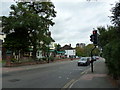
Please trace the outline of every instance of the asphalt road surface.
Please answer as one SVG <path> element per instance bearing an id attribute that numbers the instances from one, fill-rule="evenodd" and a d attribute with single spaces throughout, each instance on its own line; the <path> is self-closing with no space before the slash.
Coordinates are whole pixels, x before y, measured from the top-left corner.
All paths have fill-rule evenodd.
<path id="1" fill-rule="evenodd" d="M 2 80 L 2 87 L 5 88 L 67 88 L 73 81 L 82 76 L 82 75 L 85 71 L 86 70 L 91 67 L 89 66 L 79 66 L 78 68 L 77 64 L 77 60 L 73 60 L 75 61 L 67 61 L 51 63 L 43 65 L 40 67 L 39 68 L 27 69 L 23 71 L 14 72 L 10 73 L 9 72 L 4 74 L 3 73 Z"/>

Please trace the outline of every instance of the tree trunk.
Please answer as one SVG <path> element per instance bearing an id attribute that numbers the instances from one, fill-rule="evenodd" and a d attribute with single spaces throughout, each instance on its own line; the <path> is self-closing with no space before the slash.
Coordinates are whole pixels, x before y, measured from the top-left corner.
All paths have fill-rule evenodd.
<path id="1" fill-rule="evenodd" d="M 36 60 L 36 53 L 37 51 L 36 46 L 33 46 L 33 60 Z"/>

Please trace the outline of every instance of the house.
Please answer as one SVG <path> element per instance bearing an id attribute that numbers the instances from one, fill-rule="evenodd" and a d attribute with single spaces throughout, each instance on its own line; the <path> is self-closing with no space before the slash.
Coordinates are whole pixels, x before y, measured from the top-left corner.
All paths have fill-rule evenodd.
<path id="1" fill-rule="evenodd" d="M 1 18 L 0 16 L 0 62 L 4 56 L 5 57 L 4 53 L 5 54 L 6 53 L 2 51 L 5 51 L 3 50 L 4 48 L 2 46 L 3 41 L 4 43 L 4 39 L 6 36 L 2 31 L 2 26 L 1 22 L 2 24 Z"/>
<path id="2" fill-rule="evenodd" d="M 52 55 L 54 56 L 55 48 L 55 42 L 51 42 L 48 48 L 49 48 L 48 52 L 44 52 L 47 53 L 49 53 L 49 56 L 53 56 Z M 37 51 L 36 57 L 39 59 L 45 57 L 45 55 L 39 48 Z"/>
<path id="3" fill-rule="evenodd" d="M 7 36 L 5 34 L 1 32 L 2 31 L 0 26 L 0 56 L 1 54 L 0 59 L 0 60 L 5 59 L 6 55 L 6 53 L 5 55 L 6 50 L 3 46 L 2 43 L 4 42 L 4 38 Z"/>
<path id="4" fill-rule="evenodd" d="M 65 51 L 65 56 L 67 56 L 67 58 L 75 57 L 76 56 L 76 52 L 75 48 L 72 48 L 71 45 L 70 43 L 70 45 L 66 45 L 61 48 L 62 51 Z"/>
<path id="5" fill-rule="evenodd" d="M 51 38 L 51 34 L 50 37 L 50 38 L 52 42 L 48 45 L 46 46 L 49 48 L 47 52 L 43 52 L 39 49 L 38 48 L 36 56 L 38 59 L 48 56 L 45 54 L 49 54 L 49 58 L 51 56 L 55 56 L 55 41 Z M 43 44 L 43 42 L 39 42 L 42 44 Z"/>

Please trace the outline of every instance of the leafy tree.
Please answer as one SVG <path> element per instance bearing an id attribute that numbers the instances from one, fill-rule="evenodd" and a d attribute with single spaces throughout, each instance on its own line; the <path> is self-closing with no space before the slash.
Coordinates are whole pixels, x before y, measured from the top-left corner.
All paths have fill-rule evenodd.
<path id="1" fill-rule="evenodd" d="M 113 23 L 116 27 L 120 27 L 120 1 L 117 3 L 116 3 L 115 7 L 112 8 L 112 12 L 113 16 L 111 16 L 111 18 Z"/>
<path id="2" fill-rule="evenodd" d="M 97 29 L 99 32 L 98 40 L 99 39 L 98 45 L 101 49 L 102 47 L 103 54 L 102 54 L 105 59 L 106 60 L 109 71 L 109 74 L 113 76 L 116 79 L 120 78 L 120 51 L 119 53 L 120 49 L 120 1 L 116 3 L 115 7 L 112 8 L 112 12 L 113 16 L 111 16 L 111 20 L 114 25 L 115 26 L 107 26 L 107 28 L 103 27 L 98 27 Z"/>
<path id="3" fill-rule="evenodd" d="M 85 48 L 85 49 L 86 56 L 91 56 L 91 51 L 94 47 L 94 45 L 92 44 L 88 44 Z M 97 47 L 93 52 L 94 57 L 95 56 L 98 56 L 100 53 L 100 51 Z"/>
<path id="4" fill-rule="evenodd" d="M 60 51 L 61 45 L 59 44 L 58 43 L 55 47 L 57 51 Z"/>
<path id="5" fill-rule="evenodd" d="M 28 51 L 30 43 L 29 42 L 29 37 L 27 37 L 28 35 L 27 34 L 29 33 L 25 32 L 27 31 L 21 32 L 21 29 L 25 30 L 23 29 L 25 28 L 20 28 L 16 30 L 17 31 L 9 34 L 8 33 L 5 39 L 4 47 L 5 47 L 9 50 L 11 50 L 18 53 L 20 49 L 21 52 L 26 51 Z"/>
<path id="6" fill-rule="evenodd" d="M 97 29 L 99 32 L 99 37 L 98 35 L 99 41 L 98 43 L 99 45 L 103 50 L 104 46 L 106 46 L 106 44 L 107 44 L 113 40 L 115 39 L 113 38 L 117 38 L 116 34 L 117 36 L 117 33 L 115 29 L 117 29 L 113 26 L 108 26 L 107 28 L 103 27 L 98 27 Z"/>
<path id="7" fill-rule="evenodd" d="M 30 43 L 25 45 L 32 46 L 33 46 L 33 58 L 37 57 L 36 56 L 37 49 L 41 46 L 39 42 L 43 41 L 45 46 L 49 44 L 52 41 L 50 36 L 48 35 L 49 29 L 49 27 L 54 25 L 54 22 L 51 20 L 57 15 L 55 15 L 56 13 L 54 9 L 55 8 L 52 2 L 31 2 L 33 3 L 27 2 L 18 2 L 17 5 L 11 5 L 11 9 L 12 11 L 10 12 L 10 16 L 8 17 L 3 17 L 3 32 L 7 34 L 7 35 L 10 34 L 15 37 L 14 43 L 11 42 L 11 47 L 15 43 L 17 43 L 17 39 L 22 38 L 22 36 L 23 32 L 25 35 L 27 37 L 22 39 L 26 39 L 25 40 L 22 44 L 23 47 L 24 45 L 24 43 L 28 43 L 28 42 Z M 21 37 L 17 37 L 16 39 L 16 34 L 19 29 L 21 33 Z M 9 45 L 6 42 L 8 41 L 5 41 L 6 45 Z M 19 43 L 18 42 L 17 47 L 19 47 Z M 12 35 L 13 32 L 15 35 Z M 24 42 L 26 41 L 27 39 L 27 42 Z"/>
<path id="8" fill-rule="evenodd" d="M 120 54 L 119 50 L 120 52 L 120 46 L 119 48 L 120 44 L 119 41 L 120 43 L 120 41 L 117 35 L 118 31 L 117 33 L 117 28 L 113 26 L 108 26 L 107 28 L 101 27 L 98 28 L 99 34 L 99 42 L 100 40 L 99 44 L 101 48 L 102 46 L 103 52 L 103 56 L 105 59 L 106 60 L 109 71 L 109 75 L 110 73 L 116 80 L 120 75 L 120 66 L 119 68 L 120 64 L 119 62 L 120 62 L 119 54 Z"/>
<path id="9" fill-rule="evenodd" d="M 77 47 L 76 48 L 76 55 L 79 56 L 86 56 L 85 53 L 85 48 Z"/>

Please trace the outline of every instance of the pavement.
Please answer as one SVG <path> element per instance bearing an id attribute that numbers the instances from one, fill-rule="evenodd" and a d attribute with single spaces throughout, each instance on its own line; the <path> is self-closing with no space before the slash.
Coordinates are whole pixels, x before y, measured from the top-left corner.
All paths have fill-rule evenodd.
<path id="1" fill-rule="evenodd" d="M 77 80 L 73 82 L 69 87 L 70 88 L 106 88 L 114 90 L 119 90 L 120 88 L 115 80 L 114 80 L 107 74 L 108 72 L 107 67 L 105 63 L 105 61 L 102 57 L 101 59 L 94 62 L 94 71 L 92 74 L 91 69 L 91 68 L 88 69 L 81 74 L 83 74 L 80 78 L 76 79 Z"/>

